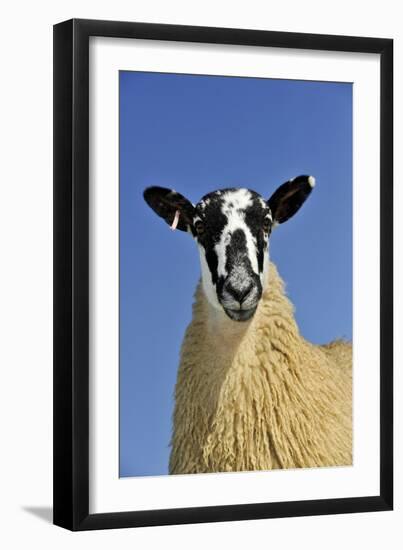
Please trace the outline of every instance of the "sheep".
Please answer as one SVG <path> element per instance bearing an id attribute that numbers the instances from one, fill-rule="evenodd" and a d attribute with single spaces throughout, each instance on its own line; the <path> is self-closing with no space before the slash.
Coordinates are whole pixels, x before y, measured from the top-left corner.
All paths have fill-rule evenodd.
<path id="1" fill-rule="evenodd" d="M 298 176 L 280 186 L 268 201 L 249 189 L 223 189 L 205 195 L 196 206 L 175 191 L 159 187 L 145 189 L 144 197 L 149 206 L 173 228 L 189 232 L 199 247 L 202 275 L 196 290 L 192 319 L 186 331 L 182 345 L 176 386 L 169 470 L 170 474 L 225 472 L 352 465 L 352 345 L 340 339 L 326 345 L 315 345 L 305 340 L 299 332 L 294 316 L 293 306 L 285 294 L 283 282 L 268 255 L 268 241 L 273 228 L 286 221 L 298 211 L 313 189 L 316 180 L 311 176 Z"/>

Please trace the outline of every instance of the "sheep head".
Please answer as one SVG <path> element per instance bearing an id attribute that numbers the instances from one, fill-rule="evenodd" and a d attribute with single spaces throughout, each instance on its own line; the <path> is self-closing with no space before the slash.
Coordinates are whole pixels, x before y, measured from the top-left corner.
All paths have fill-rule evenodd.
<path id="1" fill-rule="evenodd" d="M 232 321 L 247 321 L 254 315 L 267 280 L 266 276 L 269 263 L 268 242 L 273 228 L 291 218 L 300 208 L 311 192 L 315 184 L 315 179 L 311 176 L 302 175 L 288 181 L 279 187 L 267 201 L 253 190 L 242 188 L 230 188 L 217 190 L 207 194 L 195 205 L 179 193 L 170 189 L 159 187 L 149 187 L 144 192 L 145 202 L 174 229 L 178 229 L 190 233 L 198 245 L 201 264 L 203 289 L 211 306 L 224 312 Z"/>

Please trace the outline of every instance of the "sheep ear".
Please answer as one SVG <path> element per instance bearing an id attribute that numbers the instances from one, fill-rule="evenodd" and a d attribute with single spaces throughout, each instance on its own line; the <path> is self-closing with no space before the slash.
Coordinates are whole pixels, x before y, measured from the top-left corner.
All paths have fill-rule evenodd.
<path id="1" fill-rule="evenodd" d="M 171 189 L 154 186 L 145 189 L 143 196 L 147 204 L 169 225 L 174 229 L 178 229 L 186 231 L 193 226 L 194 208 L 192 203 L 182 195 Z"/>
<path id="2" fill-rule="evenodd" d="M 315 179 L 313 176 L 301 175 L 284 183 L 276 190 L 268 201 L 269 206 L 273 217 L 273 222 L 283 223 L 293 216 L 300 208 L 310 194 L 315 184 Z"/>

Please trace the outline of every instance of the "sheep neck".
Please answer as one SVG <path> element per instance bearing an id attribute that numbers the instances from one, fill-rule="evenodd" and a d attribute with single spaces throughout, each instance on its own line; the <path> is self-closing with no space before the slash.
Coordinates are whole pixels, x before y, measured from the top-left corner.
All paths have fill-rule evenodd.
<path id="1" fill-rule="evenodd" d="M 253 317 L 250 321 L 240 322 L 231 320 L 222 310 L 222 312 L 208 305 L 209 311 L 208 310 L 207 322 L 210 342 L 215 342 L 216 344 L 237 345 L 247 336 L 253 321 Z"/>

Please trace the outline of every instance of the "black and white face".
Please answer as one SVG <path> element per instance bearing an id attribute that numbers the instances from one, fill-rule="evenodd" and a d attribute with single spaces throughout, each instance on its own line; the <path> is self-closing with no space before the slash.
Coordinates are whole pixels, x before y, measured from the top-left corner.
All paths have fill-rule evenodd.
<path id="1" fill-rule="evenodd" d="M 255 311 L 262 293 L 268 261 L 268 240 L 273 222 L 271 211 L 266 201 L 255 192 L 247 189 L 225 189 L 212 192 L 205 196 L 196 204 L 191 231 L 198 245 L 200 255 L 203 287 L 210 304 L 217 309 L 223 309 L 230 318 L 237 321 L 243 321 L 251 318 Z"/>
<path id="2" fill-rule="evenodd" d="M 151 187 L 145 190 L 144 197 L 149 206 L 173 228 L 189 232 L 196 241 L 200 255 L 203 289 L 211 306 L 224 312 L 232 321 L 247 321 L 254 315 L 267 280 L 266 276 L 269 262 L 268 242 L 273 227 L 286 221 L 297 212 L 310 193 L 315 183 L 313 176 L 298 176 L 280 186 L 268 201 L 252 190 L 231 188 L 214 191 L 206 195 L 195 205 L 174 190 L 158 187 Z"/>

